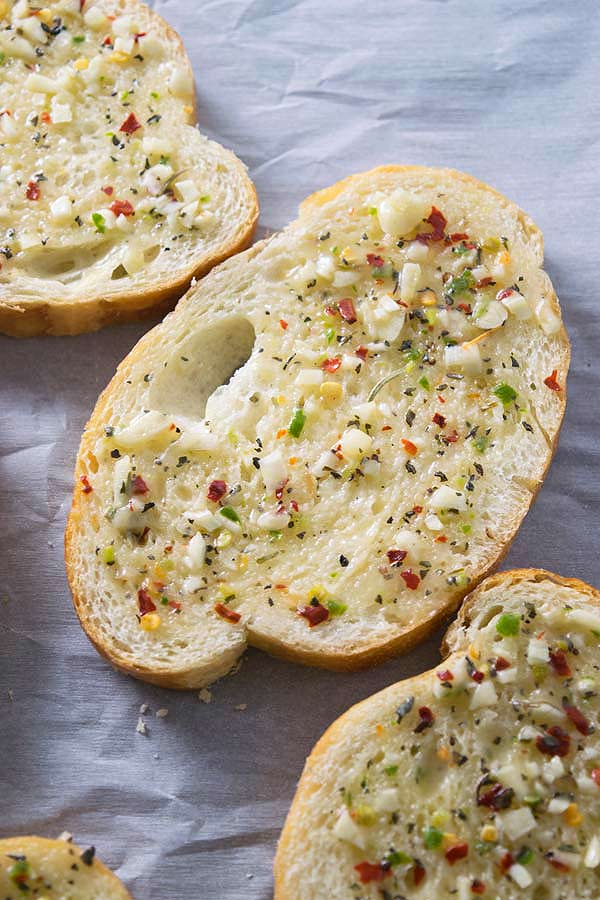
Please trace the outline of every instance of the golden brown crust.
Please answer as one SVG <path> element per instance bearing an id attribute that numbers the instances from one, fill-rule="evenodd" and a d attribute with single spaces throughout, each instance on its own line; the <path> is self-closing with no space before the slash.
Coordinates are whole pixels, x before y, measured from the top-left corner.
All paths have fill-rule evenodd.
<path id="1" fill-rule="evenodd" d="M 106 297 L 81 298 L 66 302 L 40 298 L 28 302 L 7 300 L 0 295 L 0 332 L 13 337 L 31 337 L 43 335 L 73 335 L 96 331 L 108 325 L 145 320 L 152 316 L 164 316 L 188 289 L 193 278 L 201 278 L 222 261 L 246 249 L 252 243 L 259 216 L 258 195 L 242 163 L 238 162 L 239 170 L 252 199 L 251 209 L 237 236 L 218 249 L 199 258 L 175 279 L 162 281 L 141 291 L 125 291 Z M 155 21 L 165 40 L 178 46 L 180 58 L 189 74 L 194 90 L 188 124 L 194 125 L 198 119 L 197 95 L 192 67 L 181 37 L 165 19 L 149 7 L 148 13 Z"/>
<path id="2" fill-rule="evenodd" d="M 286 861 L 289 846 L 293 836 L 306 820 L 304 809 L 306 796 L 319 786 L 311 780 L 312 770 L 317 767 L 320 761 L 338 741 L 338 734 L 347 727 L 348 719 L 360 719 L 363 709 L 397 689 L 399 682 L 376 693 L 354 705 L 330 725 L 314 747 L 307 759 L 279 840 L 274 865 L 274 875 L 275 881 L 274 900 L 301 900 L 297 896 L 289 893 L 285 885 Z M 448 630 L 441 644 L 441 656 L 443 660 L 449 653 L 448 645 L 453 635 L 464 625 L 468 624 L 470 611 L 487 591 L 503 584 L 507 585 L 525 581 L 551 581 L 555 584 L 571 588 L 583 594 L 596 606 L 600 606 L 600 592 L 580 579 L 562 577 L 544 570 L 532 568 L 504 571 L 488 577 L 468 596 L 462 605 L 457 617 Z M 410 686 L 419 682 L 430 673 L 424 672 L 401 682 L 411 694 Z"/>
<path id="3" fill-rule="evenodd" d="M 81 848 L 69 841 L 58 839 L 51 839 L 29 835 L 0 839 L 0 856 L 4 856 L 9 854 L 24 855 L 32 861 L 35 867 L 48 853 L 58 853 L 66 857 L 66 862 L 70 866 L 72 861 L 69 851 L 74 851 L 79 856 L 82 852 Z M 132 900 L 131 895 L 113 872 L 95 856 L 92 864 L 94 870 L 106 881 L 110 884 L 111 896 L 116 900 Z"/>
<path id="4" fill-rule="evenodd" d="M 521 524 L 541 486 L 556 450 L 566 402 L 566 385 L 558 398 L 560 402 L 559 425 L 549 450 L 545 465 L 528 498 L 505 525 L 510 539 L 498 544 L 496 555 L 489 557 L 478 572 L 473 573 L 469 585 L 450 599 L 427 619 L 416 626 L 386 640 L 371 641 L 349 650 L 344 648 L 312 651 L 297 647 L 293 643 L 260 634 L 249 624 L 246 631 L 247 644 L 285 660 L 336 671 L 356 671 L 385 661 L 401 653 L 407 652 L 430 635 L 456 611 L 465 596 L 502 563 Z M 108 647 L 89 616 L 88 604 L 77 588 L 73 547 L 79 521 L 83 514 L 81 506 L 82 496 L 78 480 L 84 469 L 81 461 L 91 449 L 110 408 L 111 395 L 127 378 L 137 359 L 144 357 L 146 341 L 152 341 L 148 334 L 134 349 L 118 369 L 113 379 L 100 398 L 85 431 L 79 451 L 75 475 L 76 481 L 72 507 L 65 536 L 65 555 L 68 579 L 71 587 L 75 609 L 83 628 L 98 651 L 122 672 L 160 686 L 181 689 L 196 689 L 206 683 L 206 679 L 199 681 L 198 674 L 206 670 L 184 668 L 160 671 L 132 663 L 119 651 Z M 352 176 L 312 195 L 300 205 L 301 212 L 312 204 L 320 205 L 334 198 L 353 181 L 370 176 L 376 178 L 379 172 L 432 171 L 423 167 L 411 166 L 384 166 L 362 174 Z M 561 325 L 560 337 L 563 348 L 561 359 L 556 361 L 557 376 L 561 385 L 565 385 L 570 359 L 570 346 L 566 332 Z M 468 175 L 452 170 L 435 170 L 441 174 L 446 174 L 490 192 L 502 199 L 503 203 L 516 207 L 502 195 Z M 519 215 L 529 234 L 535 236 L 541 248 L 541 233 L 526 214 L 519 211 Z M 553 290 L 549 298 L 558 312 L 558 301 Z M 261 245 L 256 245 L 250 253 L 258 252 Z M 220 670 L 213 680 L 225 673 Z M 184 296 L 181 303 L 189 302 Z"/>

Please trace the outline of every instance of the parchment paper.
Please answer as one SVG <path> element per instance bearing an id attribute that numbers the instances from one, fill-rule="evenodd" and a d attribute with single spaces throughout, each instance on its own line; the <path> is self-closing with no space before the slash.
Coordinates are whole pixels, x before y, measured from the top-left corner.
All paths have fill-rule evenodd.
<path id="1" fill-rule="evenodd" d="M 568 409 L 560 447 L 543 489 L 504 566 L 541 566 L 600 585 L 598 541 L 600 422 L 598 175 L 600 127 L 598 113 L 600 9 L 593 0 L 573 4 L 535 0 L 472 3 L 461 0 L 249 0 L 245 2 L 163 0 L 155 6 L 182 35 L 195 67 L 202 130 L 236 151 L 248 164 L 262 203 L 262 230 L 284 226 L 305 195 L 350 173 L 388 162 L 453 165 L 492 184 L 527 209 L 545 233 L 548 269 L 561 300 L 573 347 Z M 75 620 L 63 570 L 62 533 L 70 499 L 72 468 L 82 427 L 102 387 L 147 326 L 131 326 L 67 339 L 0 340 L 0 559 L 0 834 L 73 832 L 82 844 L 93 844 L 141 900 L 268 900 L 272 891 L 271 864 L 277 838 L 306 755 L 327 725 L 351 704 L 395 680 L 435 664 L 440 634 L 410 655 L 366 673 L 336 675 L 285 664 L 252 650 L 239 673 L 214 687 L 212 704 L 147 686 L 116 674 L 92 649 Z M 148 704 L 146 736 L 136 732 L 141 704 Z"/>

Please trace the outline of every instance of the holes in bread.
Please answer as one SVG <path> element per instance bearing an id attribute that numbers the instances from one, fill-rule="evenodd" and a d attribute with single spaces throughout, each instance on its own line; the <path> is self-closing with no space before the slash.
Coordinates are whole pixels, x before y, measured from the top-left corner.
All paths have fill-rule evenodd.
<path id="1" fill-rule="evenodd" d="M 112 252 L 118 252 L 118 248 L 110 241 L 106 240 L 93 247 L 47 247 L 33 248 L 23 253 L 23 267 L 28 277 L 52 280 L 67 284 L 77 281 L 85 274 L 89 274 L 89 270 L 92 266 L 104 263 Z"/>
<path id="2" fill-rule="evenodd" d="M 226 316 L 184 339 L 173 351 L 161 371 L 155 375 L 150 387 L 149 400 L 151 408 L 173 416 L 178 415 L 192 419 L 203 419 L 206 413 L 207 403 L 219 388 L 228 384 L 237 371 L 241 369 L 252 355 L 256 337 L 254 328 L 249 320 L 240 315 Z"/>

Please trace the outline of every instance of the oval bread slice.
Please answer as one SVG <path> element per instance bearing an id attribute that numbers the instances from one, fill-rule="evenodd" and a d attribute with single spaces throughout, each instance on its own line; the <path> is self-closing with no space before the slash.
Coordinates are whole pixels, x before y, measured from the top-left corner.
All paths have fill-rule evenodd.
<path id="1" fill-rule="evenodd" d="M 23 0 L 4 0 L 0 5 L 0 330 L 15 336 L 76 333 L 169 308 L 194 277 L 250 243 L 258 215 L 256 194 L 243 165 L 232 153 L 201 135 L 195 126 L 194 76 L 179 37 L 161 17 L 137 0 L 59 0 L 47 6 Z"/>
<path id="2" fill-rule="evenodd" d="M 472 899 L 591 900 L 600 896 L 600 768 L 598 646 L 600 634 L 600 594 L 586 584 L 537 570 L 505 572 L 487 579 L 466 601 L 446 636 L 443 662 L 434 670 L 392 686 L 350 709 L 326 732 L 309 757 L 280 842 L 276 863 L 276 900 L 371 900 L 382 898 Z"/>
<path id="3" fill-rule="evenodd" d="M 542 265 L 541 233 L 513 203 L 470 177 L 448 170 L 390 167 L 358 175 L 306 201 L 296 222 L 268 241 L 226 263 L 188 293 L 175 312 L 136 345 L 101 398 L 85 431 L 78 457 L 73 505 L 67 531 L 67 569 L 77 611 L 91 640 L 118 668 L 170 687 L 200 687 L 228 671 L 248 643 L 296 661 L 338 669 L 358 668 L 406 649 L 430 632 L 506 551 L 548 468 L 564 410 L 569 348 L 556 299 Z"/>
<path id="4" fill-rule="evenodd" d="M 0 838 L 0 897 L 4 900 L 20 900 L 24 897 L 31 897 L 40 900 L 131 900 L 131 896 L 117 877 L 95 857 L 93 847 L 83 851 L 71 842 L 64 840 L 54 840 L 32 836 Z"/>

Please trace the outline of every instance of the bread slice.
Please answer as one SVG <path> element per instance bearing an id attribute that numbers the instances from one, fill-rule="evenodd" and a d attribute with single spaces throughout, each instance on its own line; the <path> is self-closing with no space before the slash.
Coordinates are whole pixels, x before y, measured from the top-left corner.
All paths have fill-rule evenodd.
<path id="1" fill-rule="evenodd" d="M 4 900 L 22 900 L 23 896 L 41 900 L 131 900 L 131 896 L 116 876 L 95 857 L 94 847 L 83 850 L 67 840 L 53 840 L 32 836 L 0 838 L 0 897 Z"/>
<path id="2" fill-rule="evenodd" d="M 332 725 L 310 755 L 282 835 L 275 865 L 275 900 L 372 900 L 384 898 L 469 900 L 477 895 L 494 900 L 592 900 L 600 896 L 600 769 L 598 645 L 600 634 L 600 594 L 584 583 L 537 570 L 503 572 L 486 580 L 468 597 L 444 641 L 444 661 L 436 669 L 390 687 L 353 707 Z"/>
<path id="3" fill-rule="evenodd" d="M 16 336 L 80 333 L 169 308 L 197 276 L 250 243 L 258 215 L 257 196 L 242 164 L 233 154 L 200 134 L 195 125 L 194 77 L 180 38 L 159 15 L 138 0 L 58 0 L 47 6 L 28 0 L 1 0 L 0 17 L 0 331 Z"/>
<path id="4" fill-rule="evenodd" d="M 529 218 L 492 189 L 457 171 L 389 166 L 358 175 L 305 201 L 298 219 L 279 234 L 221 266 L 188 293 L 176 310 L 134 348 L 97 404 L 81 442 L 66 547 L 68 574 L 78 616 L 95 646 L 121 670 L 167 687 L 200 687 L 229 671 L 248 643 L 295 661 L 337 669 L 356 669 L 405 650 L 427 635 L 502 557 L 542 481 L 553 452 L 564 409 L 569 350 L 556 298 L 542 266 L 542 237 Z"/>

